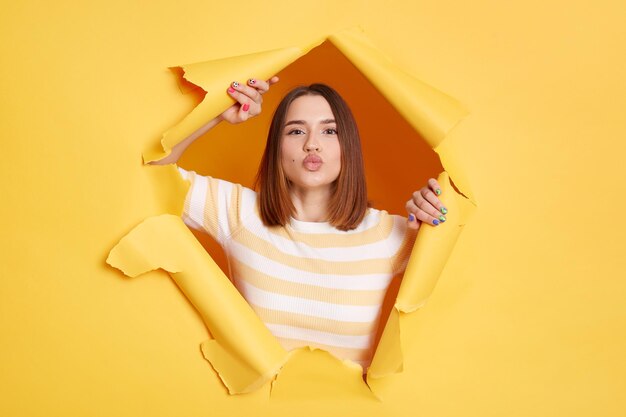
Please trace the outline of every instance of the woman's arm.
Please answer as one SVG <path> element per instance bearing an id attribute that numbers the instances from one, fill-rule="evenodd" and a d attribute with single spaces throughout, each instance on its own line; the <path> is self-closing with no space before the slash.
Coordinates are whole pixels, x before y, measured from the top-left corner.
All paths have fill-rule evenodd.
<path id="1" fill-rule="evenodd" d="M 246 86 L 234 81 L 228 88 L 227 92 L 236 102 L 221 114 L 208 122 L 172 148 L 171 153 L 167 156 L 159 160 L 150 162 L 150 164 L 163 165 L 176 163 L 185 150 L 196 140 L 218 124 L 223 120 L 233 124 L 241 123 L 261 113 L 262 95 L 268 91 L 271 85 L 279 81 L 279 77 L 275 76 L 266 81 L 254 79 L 249 79 Z"/>

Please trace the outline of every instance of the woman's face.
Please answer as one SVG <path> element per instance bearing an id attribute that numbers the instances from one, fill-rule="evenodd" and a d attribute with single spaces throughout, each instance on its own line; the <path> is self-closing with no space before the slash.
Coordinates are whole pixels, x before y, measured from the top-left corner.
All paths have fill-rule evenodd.
<path id="1" fill-rule="evenodd" d="M 281 139 L 282 167 L 285 174 L 292 186 L 305 190 L 324 188 L 330 188 L 333 182 L 338 178 L 341 168 L 341 151 L 337 131 L 337 126 L 330 106 L 324 97 L 316 95 L 304 95 L 294 100 L 287 111 Z"/>

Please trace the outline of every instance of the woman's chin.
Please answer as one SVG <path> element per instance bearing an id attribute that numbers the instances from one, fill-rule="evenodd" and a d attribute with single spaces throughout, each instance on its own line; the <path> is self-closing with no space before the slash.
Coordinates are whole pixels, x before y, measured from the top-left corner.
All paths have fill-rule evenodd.
<path id="1" fill-rule="evenodd" d="M 298 181 L 291 181 L 292 186 L 301 190 L 312 191 L 317 191 L 332 188 L 334 181 L 329 181 L 331 180 L 325 179 L 305 178 Z"/>

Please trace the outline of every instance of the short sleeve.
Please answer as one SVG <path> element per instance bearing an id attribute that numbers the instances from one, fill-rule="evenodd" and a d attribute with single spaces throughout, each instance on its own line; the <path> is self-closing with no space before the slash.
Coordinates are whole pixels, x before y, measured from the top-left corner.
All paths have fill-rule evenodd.
<path id="1" fill-rule="evenodd" d="M 241 185 L 207 176 L 203 176 L 179 167 L 178 169 L 181 175 L 190 185 L 185 201 L 182 215 L 182 219 L 189 227 L 206 232 L 222 245 L 239 228 L 241 221 L 240 209 L 242 204 L 241 200 L 244 189 Z"/>
<path id="2" fill-rule="evenodd" d="M 417 230 L 408 227 L 406 218 L 396 215 L 392 215 L 394 222 L 394 233 L 396 241 L 395 245 L 391 245 L 397 249 L 392 253 L 391 262 L 394 275 L 395 274 L 400 274 L 404 272 L 410 258 L 417 234 Z"/>

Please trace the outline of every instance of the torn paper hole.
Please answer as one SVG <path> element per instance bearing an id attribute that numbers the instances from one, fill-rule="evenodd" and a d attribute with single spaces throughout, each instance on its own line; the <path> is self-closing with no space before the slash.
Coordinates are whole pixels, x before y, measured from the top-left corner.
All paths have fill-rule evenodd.
<path id="1" fill-rule="evenodd" d="M 200 313 L 215 339 L 202 343 L 202 351 L 231 393 L 251 392 L 274 378 L 282 365 L 288 360 L 288 354 L 275 339 L 177 216 L 164 215 L 148 219 L 133 230 L 112 250 L 107 262 L 132 276 L 158 268 L 166 269 Z M 438 179 L 443 191 L 441 199 L 449 209 L 448 221 L 436 230 L 428 227 L 421 228 L 394 307 L 385 327 L 368 374 L 368 381 L 375 379 L 378 385 L 385 376 L 402 370 L 402 351 L 400 341 L 403 314 L 409 313 L 424 305 L 440 274 L 473 205 L 453 190 L 445 171 Z M 439 154 L 443 162 L 456 156 L 451 145 L 442 152 L 445 137 L 465 113 L 455 100 L 410 76 L 392 64 L 356 29 L 334 35 L 329 38 L 389 101 Z M 221 89 L 234 78 L 245 79 L 248 74 L 254 73 L 267 78 L 310 50 L 311 46 L 303 48 L 288 48 L 183 67 L 186 79 L 207 92 L 205 100 L 181 122 L 166 133 L 162 141 L 163 151 L 144 154 L 145 161 L 157 160 L 166 155 L 172 147 L 231 104 Z M 236 334 L 246 334 L 246 341 L 228 334 L 237 328 Z M 216 304 L 207 294 L 217 294 L 223 303 Z M 451 168 L 457 178 L 463 178 L 457 164 Z M 178 248 L 186 248 L 190 252 L 184 253 Z"/>

